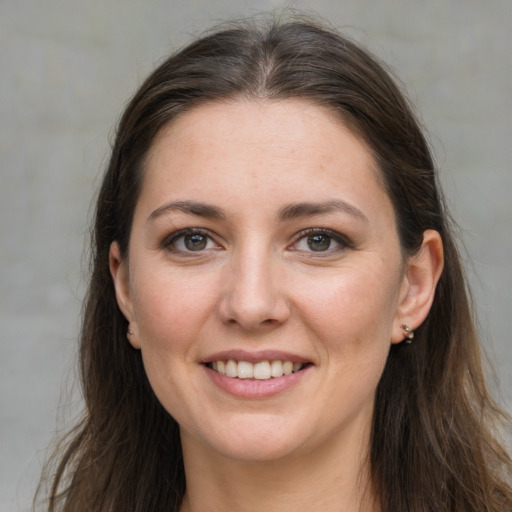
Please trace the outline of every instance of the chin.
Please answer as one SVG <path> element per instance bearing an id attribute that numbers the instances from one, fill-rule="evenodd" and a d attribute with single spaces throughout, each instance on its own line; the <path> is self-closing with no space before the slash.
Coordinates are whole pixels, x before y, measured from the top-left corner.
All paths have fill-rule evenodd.
<path id="1" fill-rule="evenodd" d="M 299 450 L 295 443 L 290 443 L 286 441 L 281 441 L 278 439 L 272 440 L 266 439 L 249 439 L 244 442 L 231 443 L 227 446 L 219 446 L 218 450 L 221 455 L 230 459 L 246 462 L 268 462 L 286 459 L 288 457 L 299 454 Z"/>
<path id="2" fill-rule="evenodd" d="M 254 417 L 245 417 L 236 422 L 236 426 L 225 425 L 217 430 L 213 428 L 207 432 L 202 432 L 194 439 L 189 436 L 185 437 L 188 442 L 196 442 L 200 440 L 201 444 L 208 446 L 212 451 L 231 459 L 249 462 L 267 462 L 282 459 L 299 453 L 304 449 L 305 433 L 294 428 L 290 423 L 286 424 L 281 417 L 281 422 L 276 422 L 275 418 L 266 418 L 256 421 Z"/>

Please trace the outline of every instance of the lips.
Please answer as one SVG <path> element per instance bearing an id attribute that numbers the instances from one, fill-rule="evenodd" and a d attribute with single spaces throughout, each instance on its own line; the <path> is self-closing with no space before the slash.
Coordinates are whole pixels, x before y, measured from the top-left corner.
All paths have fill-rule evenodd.
<path id="1" fill-rule="evenodd" d="M 315 365 L 311 361 L 297 354 L 272 350 L 255 352 L 249 352 L 242 350 L 230 350 L 230 351 L 213 354 L 202 362 L 212 379 L 225 390 L 235 394 L 244 393 L 266 394 L 264 390 L 274 393 L 280 389 L 284 389 L 296 382 L 298 377 L 302 376 L 310 368 Z"/>

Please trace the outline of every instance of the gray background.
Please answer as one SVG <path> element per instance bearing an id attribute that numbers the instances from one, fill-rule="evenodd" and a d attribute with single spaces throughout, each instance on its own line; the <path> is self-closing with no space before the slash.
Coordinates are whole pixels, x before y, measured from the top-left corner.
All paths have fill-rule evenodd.
<path id="1" fill-rule="evenodd" d="M 85 266 L 82 255 L 91 198 L 108 155 L 108 141 L 124 103 L 160 58 L 210 25 L 228 17 L 239 17 L 283 6 L 283 1 L 247 1 L 220 0 L 158 1 L 0 0 L 0 508 L 0 512 L 27 510 L 48 445 L 58 429 L 68 425 L 80 404 L 73 381 L 78 319 L 84 287 Z M 512 2 L 508 0 L 374 0 L 320 0 L 316 2 L 287 2 L 292 6 L 317 12 L 368 46 L 392 66 L 404 82 L 429 131 L 451 207 L 460 224 L 471 262 L 470 270 L 486 345 L 495 354 L 504 402 L 510 411 L 512 402 L 512 291 L 512 208 L 510 198 L 512 190 Z"/>

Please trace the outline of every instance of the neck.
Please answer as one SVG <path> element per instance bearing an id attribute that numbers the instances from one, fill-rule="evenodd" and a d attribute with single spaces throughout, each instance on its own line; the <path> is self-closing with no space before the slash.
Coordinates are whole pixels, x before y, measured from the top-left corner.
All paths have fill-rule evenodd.
<path id="1" fill-rule="evenodd" d="M 240 512 L 253 512 L 255 508 L 269 512 L 282 512 L 292 510 L 321 510 L 325 512 L 374 512 L 378 510 L 372 496 L 367 453 L 368 443 L 362 446 L 360 437 L 354 444 L 348 440 L 341 446 L 335 447 L 331 445 L 317 448 L 313 452 L 290 456 L 278 460 L 264 461 L 235 460 L 210 451 L 182 432 L 182 440 L 186 475 L 187 489 L 180 512 L 217 512 L 229 510 Z"/>

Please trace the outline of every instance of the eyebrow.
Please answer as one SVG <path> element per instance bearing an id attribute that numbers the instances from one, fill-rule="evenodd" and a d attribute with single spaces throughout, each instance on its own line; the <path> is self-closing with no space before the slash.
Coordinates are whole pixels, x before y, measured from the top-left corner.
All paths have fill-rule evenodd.
<path id="1" fill-rule="evenodd" d="M 323 202 L 303 202 L 290 204 L 280 209 L 277 216 L 280 221 L 284 221 L 303 217 L 307 217 L 335 212 L 340 212 L 348 214 L 363 221 L 368 222 L 368 219 L 362 211 L 356 207 L 342 200 L 331 200 Z"/>
<path id="2" fill-rule="evenodd" d="M 301 202 L 288 204 L 279 210 L 277 216 L 278 221 L 282 222 L 294 219 L 307 217 L 336 212 L 340 212 L 348 214 L 367 223 L 368 219 L 362 211 L 349 203 L 342 200 L 329 200 L 322 202 Z M 225 220 L 226 216 L 223 210 L 215 206 L 206 203 L 187 200 L 168 202 L 155 210 L 148 216 L 148 222 L 168 212 L 177 211 L 202 217 L 219 220 Z"/>
<path id="3" fill-rule="evenodd" d="M 212 219 L 222 220 L 225 219 L 225 215 L 222 210 L 214 206 L 205 203 L 186 200 L 177 201 L 166 203 L 155 210 L 148 216 L 148 222 L 168 212 L 175 211 L 179 211 L 185 213 Z"/>

